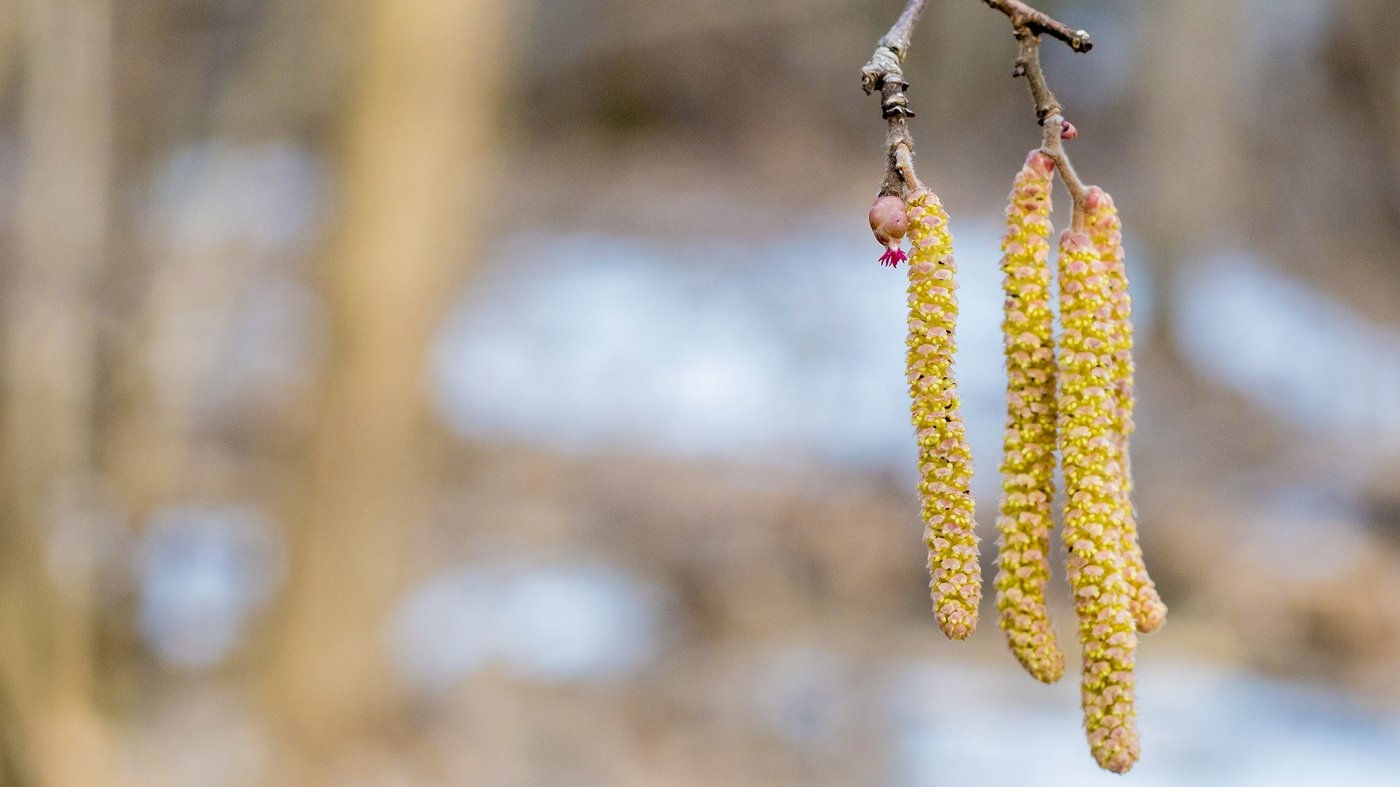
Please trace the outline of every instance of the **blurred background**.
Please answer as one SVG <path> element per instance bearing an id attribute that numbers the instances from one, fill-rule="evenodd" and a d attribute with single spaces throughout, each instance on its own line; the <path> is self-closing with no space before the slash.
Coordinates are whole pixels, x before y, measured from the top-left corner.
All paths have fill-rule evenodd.
<path id="1" fill-rule="evenodd" d="M 883 121 L 858 76 L 900 0 L 537 0 L 20 0 L 0 10 L 0 785 L 165 787 L 495 785 L 1087 785 L 1104 783 L 1081 736 L 1075 677 L 1046 688 L 1018 671 L 989 612 L 971 642 L 951 644 L 932 625 L 903 376 L 903 275 L 880 267 L 865 216 L 882 174 Z M 1173 613 L 1139 650 L 1143 760 L 1128 778 L 1138 785 L 1391 785 L 1400 766 L 1400 78 L 1400 19 L 1390 0 L 1046 0 L 1041 7 L 1095 37 L 1090 55 L 1044 46 L 1047 76 L 1081 135 L 1070 147 L 1082 176 L 1114 194 L 1124 216 L 1139 335 L 1137 503 L 1148 562 Z M 992 557 L 1002 402 L 998 223 L 1014 172 L 1039 137 L 1006 20 L 974 0 L 932 0 L 907 60 L 920 170 L 952 212 L 962 284 L 958 368 L 973 446 L 984 555 Z M 1061 639 L 1073 638 L 1072 613 L 1055 608 Z"/>

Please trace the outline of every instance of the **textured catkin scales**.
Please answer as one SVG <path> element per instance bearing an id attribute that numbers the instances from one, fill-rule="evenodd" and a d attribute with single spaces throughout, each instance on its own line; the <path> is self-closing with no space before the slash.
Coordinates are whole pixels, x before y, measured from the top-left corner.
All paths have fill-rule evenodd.
<path id="1" fill-rule="evenodd" d="M 1056 437 L 1055 365 L 1048 257 L 1053 159 L 1034 150 L 1016 177 L 1006 213 L 1006 230 L 1002 240 L 1005 307 L 1003 325 L 1005 356 L 1008 377 L 1007 414 L 1001 469 L 1003 486 L 998 522 L 999 550 L 996 586 L 1000 625 L 1016 658 L 1033 677 L 1050 684 L 1063 675 L 1065 659 L 1052 630 L 1045 599 L 1054 484 Z"/>
<path id="2" fill-rule="evenodd" d="M 1122 246 L 1121 222 L 1112 198 L 1099 187 L 1090 187 L 1086 201 L 1086 227 L 1096 251 L 1104 263 L 1112 312 L 1109 336 L 1112 358 L 1113 393 L 1115 398 L 1114 426 L 1116 459 L 1121 471 L 1119 503 L 1124 521 L 1122 551 L 1125 561 L 1126 576 L 1132 598 L 1132 610 L 1139 632 L 1153 632 L 1164 623 L 1167 611 L 1146 569 L 1137 532 L 1135 514 L 1131 502 L 1132 481 L 1129 454 L 1129 436 L 1133 430 L 1134 379 L 1135 369 L 1132 358 L 1133 340 L 1130 299 Z"/>
<path id="3" fill-rule="evenodd" d="M 1067 572 L 1079 621 L 1079 634 L 1083 655 L 1082 695 L 1085 729 L 1093 755 L 1101 767 L 1118 773 L 1128 770 L 1140 755 L 1134 704 L 1134 664 L 1137 639 L 1123 551 L 1125 521 L 1115 434 L 1116 408 L 1112 338 L 1113 312 L 1107 267 L 1099 257 L 1088 235 L 1068 230 L 1060 238 L 1059 271 L 1063 329 L 1059 357 L 1059 434 L 1067 501 L 1064 534 L 1069 553 Z"/>
<path id="4" fill-rule="evenodd" d="M 908 295 L 909 323 L 907 364 L 912 419 L 919 447 L 920 493 L 929 556 L 932 599 L 939 628 L 951 639 L 962 640 L 974 632 L 981 593 L 981 580 L 970 483 L 972 467 L 952 371 L 957 303 L 955 295 L 955 267 L 947 215 L 935 194 L 921 188 L 908 197 L 909 236 L 911 243 Z"/>

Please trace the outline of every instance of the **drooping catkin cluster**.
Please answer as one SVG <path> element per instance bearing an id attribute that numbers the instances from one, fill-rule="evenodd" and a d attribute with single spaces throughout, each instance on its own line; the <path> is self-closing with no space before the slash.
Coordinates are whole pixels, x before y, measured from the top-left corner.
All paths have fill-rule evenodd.
<path id="1" fill-rule="evenodd" d="M 1141 753 L 1136 723 L 1134 663 L 1139 634 L 1160 628 L 1167 612 L 1145 568 L 1131 498 L 1129 439 L 1133 429 L 1134 366 L 1130 300 L 1122 244 L 1121 223 L 1112 199 L 1099 188 L 1081 185 L 1051 135 L 1046 147 L 1030 153 L 1012 188 L 1001 246 L 1005 315 L 1002 325 L 1008 382 L 996 586 L 999 621 L 1014 655 L 1030 674 L 1046 684 L 1060 679 L 1066 658 L 1053 632 L 1046 599 L 1057 451 L 1064 478 L 1063 538 L 1068 556 L 1066 565 L 1082 652 L 1081 702 L 1090 750 L 1101 767 L 1120 774 L 1131 768 Z M 941 630 L 951 639 L 964 639 L 975 631 L 981 590 L 969 453 L 953 370 L 957 305 L 954 261 L 948 217 L 936 195 L 918 185 L 904 197 L 886 192 L 875 201 L 868 218 L 876 240 L 886 249 L 880 261 L 893 268 L 906 259 L 899 244 L 909 236 L 907 365 L 912 418 L 919 449 L 920 491 L 935 616 Z M 1051 183 L 1057 168 L 1075 196 L 1074 226 L 1060 235 L 1057 265 L 1060 331 L 1056 341 L 1050 289 Z"/>
<path id="2" fill-rule="evenodd" d="M 1092 48 L 1092 38 L 1021 2 L 986 2 L 1010 19 L 1018 46 L 1013 76 L 1026 78 L 1041 129 L 1042 147 L 1030 154 L 1012 189 L 1002 244 L 1005 315 L 1002 325 L 1008 385 L 998 529 L 1000 550 L 995 584 L 999 623 L 1016 658 L 1031 675 L 1048 684 L 1063 676 L 1066 658 L 1053 633 L 1046 600 L 1057 452 L 1064 479 L 1063 539 L 1069 553 L 1066 565 L 1082 652 L 1081 698 L 1085 729 L 1093 756 L 1101 767 L 1122 774 L 1138 760 L 1134 667 L 1138 635 L 1161 627 L 1167 611 L 1144 566 L 1133 505 L 1130 454 L 1134 401 L 1133 335 L 1120 220 L 1111 197 L 1079 180 L 1063 144 L 1079 135 L 1048 87 L 1038 51 L 1042 35 L 1050 35 L 1080 53 Z M 908 98 L 901 65 L 925 3 L 911 0 L 861 72 L 866 93 L 878 92 L 887 127 L 885 176 L 870 215 L 871 229 L 884 251 L 879 262 L 893 268 L 905 260 L 900 244 L 906 230 L 914 245 L 909 257 L 908 377 L 919 449 L 920 489 L 936 618 L 947 636 L 960 640 L 974 631 L 981 586 L 969 483 L 972 473 L 952 370 L 956 305 L 951 241 L 945 212 L 915 173 Z M 1074 199 L 1073 227 L 1060 236 L 1057 263 L 1060 331 L 1056 339 L 1050 289 L 1050 192 L 1056 171 Z"/>
<path id="3" fill-rule="evenodd" d="M 1095 186 L 1081 192 L 1073 229 L 1060 234 L 1058 262 L 1060 333 L 1056 348 L 1050 302 L 1049 237 L 1050 192 L 1056 160 L 1033 150 L 1013 185 L 1002 244 L 1005 297 L 1004 342 L 1008 382 L 996 587 L 1000 624 L 1017 659 L 1036 678 L 1049 684 L 1063 675 L 1065 657 L 1052 632 L 1046 600 L 1056 450 L 1063 470 L 1065 497 L 1063 536 L 1068 553 L 1067 574 L 1076 613 L 1082 654 L 1081 698 L 1086 734 L 1095 760 L 1106 770 L 1123 773 L 1139 759 L 1134 668 L 1138 633 L 1157 629 L 1167 613 L 1144 567 L 1130 497 L 1128 447 L 1133 408 L 1133 378 L 1131 308 L 1123 259 L 1121 225 L 1111 198 Z M 936 196 L 922 187 L 909 194 L 902 222 L 897 197 L 882 196 L 871 211 L 871 226 L 887 253 L 882 263 L 898 264 L 898 245 L 906 231 L 911 241 L 909 264 L 908 382 L 919 449 L 920 491 L 936 620 L 947 637 L 963 640 L 975 630 L 981 585 L 970 482 L 973 473 L 952 370 L 957 309 L 955 269 L 947 215 Z"/>
<path id="4" fill-rule="evenodd" d="M 1115 321 L 1108 269 L 1088 234 L 1067 229 L 1060 237 L 1059 273 L 1062 328 L 1059 357 L 1059 441 L 1066 493 L 1064 538 L 1068 551 L 1067 573 L 1077 614 L 1083 656 L 1082 699 L 1086 732 L 1093 755 L 1102 768 L 1123 773 L 1138 759 L 1139 747 L 1135 718 L 1133 671 L 1137 638 L 1125 550 L 1127 520 L 1118 439 L 1118 402 L 1114 337 Z"/>
<path id="5" fill-rule="evenodd" d="M 1104 263 L 1112 312 L 1110 336 L 1115 401 L 1114 430 L 1116 458 L 1120 466 L 1121 509 L 1124 520 L 1122 549 L 1125 557 L 1127 578 L 1131 593 L 1132 612 L 1139 631 L 1146 633 L 1157 630 L 1165 620 L 1167 610 L 1146 570 L 1137 533 L 1135 512 L 1131 503 L 1132 484 L 1129 442 L 1133 430 L 1134 380 L 1132 310 L 1122 246 L 1121 221 L 1112 198 L 1096 185 L 1087 191 L 1085 224 L 1093 244 Z"/>
<path id="6" fill-rule="evenodd" d="M 981 594 L 981 578 L 970 485 L 972 466 L 952 370 L 957 309 L 954 259 L 947 215 L 936 195 L 921 188 L 908 196 L 908 232 L 912 245 L 909 259 L 907 365 L 912 419 L 918 442 L 922 515 L 926 524 L 925 539 L 929 551 L 930 583 L 936 619 L 942 632 L 951 639 L 964 639 L 974 631 Z"/>
<path id="7" fill-rule="evenodd" d="M 1064 672 L 1064 655 L 1054 636 L 1046 604 L 1045 588 L 1049 575 L 1049 536 L 1052 525 L 1056 439 L 1055 364 L 1049 271 L 1050 199 L 1054 161 L 1034 150 L 1016 177 L 1007 210 L 1001 267 L 1005 294 L 1004 343 L 1008 380 L 1007 409 L 1002 467 L 1003 491 L 997 524 L 1000 535 L 996 586 L 1000 625 L 1016 658 L 1031 675 L 1047 684 L 1058 680 Z"/>

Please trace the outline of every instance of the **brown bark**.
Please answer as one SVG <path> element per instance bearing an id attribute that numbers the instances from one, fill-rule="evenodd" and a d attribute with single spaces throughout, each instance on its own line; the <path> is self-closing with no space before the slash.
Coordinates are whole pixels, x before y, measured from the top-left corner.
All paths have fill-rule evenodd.
<path id="1" fill-rule="evenodd" d="M 4 754 L 13 780 L 56 787 L 98 783 L 105 771 L 104 730 L 92 707 L 94 666 L 92 590 L 96 512 L 85 505 L 98 498 L 92 451 L 95 317 L 91 284 L 106 255 L 110 161 L 110 88 L 111 10 L 108 0 L 31 0 L 17 9 L 22 70 L 20 121 L 24 156 L 15 229 L 18 247 L 8 270 L 4 302 L 3 519 L 0 541 L 0 688 L 4 698 Z M 62 552 L 46 549 L 58 531 L 65 535 Z"/>
<path id="2" fill-rule="evenodd" d="M 461 272 L 474 214 L 470 197 L 483 191 L 497 85 L 501 84 L 505 4 L 494 0 L 426 0 L 412 3 L 379 0 L 364 22 L 366 62 L 354 90 L 343 142 L 338 221 L 323 264 L 332 324 L 332 353 L 322 381 L 318 425 L 306 459 L 305 492 L 293 533 L 292 580 L 273 675 L 274 698 L 298 743 L 317 755 L 325 755 L 389 717 L 395 693 L 384 637 L 384 624 L 402 587 L 404 544 L 427 514 L 431 460 L 426 451 L 427 347 L 446 294 Z"/>

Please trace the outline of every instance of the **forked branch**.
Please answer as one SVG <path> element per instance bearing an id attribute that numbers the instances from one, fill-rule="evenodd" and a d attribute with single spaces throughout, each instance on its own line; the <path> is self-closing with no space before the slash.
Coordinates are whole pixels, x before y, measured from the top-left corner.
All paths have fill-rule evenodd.
<path id="1" fill-rule="evenodd" d="M 1011 23 L 1019 45 L 1013 75 L 1026 77 L 1035 105 L 1037 119 L 1044 129 L 1042 150 L 1053 159 L 1074 199 L 1077 218 L 1081 212 L 1086 188 L 1075 173 L 1063 146 L 1063 139 L 1073 137 L 1073 127 L 1063 118 L 1063 111 L 1046 83 L 1039 59 L 1039 36 L 1048 35 L 1063 42 L 1076 52 L 1088 52 L 1093 46 L 1090 34 L 1086 30 L 1072 28 L 1019 0 L 982 0 L 987 6 L 1006 15 Z M 908 51 L 913 31 L 926 7 L 928 0 L 907 0 L 905 7 L 892 27 L 880 40 L 870 60 L 862 69 L 862 84 L 866 94 L 880 91 L 882 116 L 887 120 L 886 148 L 887 152 L 886 171 L 878 194 L 901 196 L 922 186 L 913 167 L 913 140 L 908 127 L 908 119 L 914 117 L 906 93 L 909 86 L 903 75 L 902 63 Z"/>
<path id="2" fill-rule="evenodd" d="M 982 0 L 990 7 L 1007 15 L 1019 44 L 1012 77 L 1025 77 L 1034 103 L 1037 121 L 1043 128 L 1042 151 L 1053 159 L 1062 179 L 1074 200 L 1074 229 L 1081 229 L 1085 206 L 1086 187 L 1078 177 L 1062 143 L 1076 134 L 1073 126 L 1064 117 L 1063 110 L 1047 84 L 1039 58 L 1039 36 L 1045 33 L 1064 42 L 1077 52 L 1088 52 L 1093 43 L 1087 31 L 1075 30 L 1018 0 Z"/>
<path id="3" fill-rule="evenodd" d="M 1034 102 L 1037 120 L 1042 126 L 1042 151 L 1053 159 L 1064 183 L 1071 194 L 1073 200 L 1076 230 L 1083 212 L 1086 187 L 1077 175 L 1062 143 L 1073 128 L 1063 116 L 1063 110 L 1046 83 L 1039 56 L 1039 38 L 1029 28 L 1021 27 L 1015 30 L 1019 48 L 1012 76 L 1025 77 Z"/>

